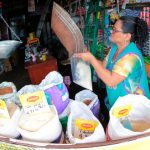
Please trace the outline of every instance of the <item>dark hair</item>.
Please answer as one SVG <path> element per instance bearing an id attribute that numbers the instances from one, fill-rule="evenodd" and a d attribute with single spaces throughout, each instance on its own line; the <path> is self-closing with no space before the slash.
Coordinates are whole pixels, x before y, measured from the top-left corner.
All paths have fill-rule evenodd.
<path id="1" fill-rule="evenodd" d="M 127 16 L 123 16 L 118 19 L 122 21 L 122 28 L 124 33 L 131 33 L 131 42 L 136 42 L 134 43 L 141 45 L 139 46 L 143 46 L 144 42 L 148 39 L 148 28 L 147 24 L 144 20 L 137 17 Z"/>

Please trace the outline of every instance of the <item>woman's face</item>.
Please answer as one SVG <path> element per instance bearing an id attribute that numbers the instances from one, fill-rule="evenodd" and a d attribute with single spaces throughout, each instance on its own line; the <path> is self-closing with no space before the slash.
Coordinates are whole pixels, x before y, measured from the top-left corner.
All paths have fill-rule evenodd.
<path id="1" fill-rule="evenodd" d="M 124 37 L 125 39 L 122 28 L 122 24 L 121 20 L 119 20 L 114 24 L 112 32 L 110 37 L 112 42 L 118 44 L 124 42 L 125 41 Z"/>

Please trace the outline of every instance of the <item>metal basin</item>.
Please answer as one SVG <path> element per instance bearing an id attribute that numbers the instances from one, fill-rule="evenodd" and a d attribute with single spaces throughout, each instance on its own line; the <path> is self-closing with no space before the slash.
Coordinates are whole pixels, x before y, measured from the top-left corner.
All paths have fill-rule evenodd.
<path id="1" fill-rule="evenodd" d="M 0 60 L 6 59 L 10 57 L 12 53 L 13 53 L 22 42 L 21 41 L 11 40 L 7 40 L 3 41 L 0 41 Z"/>

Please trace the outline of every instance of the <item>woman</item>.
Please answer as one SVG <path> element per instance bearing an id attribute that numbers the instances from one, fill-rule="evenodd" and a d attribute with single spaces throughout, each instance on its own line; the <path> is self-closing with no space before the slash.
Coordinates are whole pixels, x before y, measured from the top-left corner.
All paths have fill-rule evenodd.
<path id="1" fill-rule="evenodd" d="M 128 16 L 123 16 L 114 24 L 111 36 L 111 40 L 113 44 L 111 49 L 108 55 L 103 62 L 102 62 L 98 60 L 88 51 L 84 53 L 79 53 L 74 56 L 81 58 L 84 61 L 86 61 L 90 63 L 94 68 L 97 73 L 97 74 L 106 85 L 107 94 L 110 107 L 109 106 L 109 110 L 115 102 L 119 96 L 123 96 L 129 94 L 140 94 L 144 95 L 149 98 L 150 98 L 150 94 L 145 70 L 144 63 L 142 55 L 140 51 L 137 47 L 136 44 L 142 46 L 143 44 L 146 40 L 148 36 L 148 28 L 146 22 L 139 18 L 132 17 Z"/>

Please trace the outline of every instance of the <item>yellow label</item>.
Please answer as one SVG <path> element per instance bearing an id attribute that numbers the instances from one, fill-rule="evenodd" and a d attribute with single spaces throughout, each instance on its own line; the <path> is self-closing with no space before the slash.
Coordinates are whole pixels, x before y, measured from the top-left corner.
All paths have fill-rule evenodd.
<path id="1" fill-rule="evenodd" d="M 43 110 L 47 111 L 48 108 L 49 110 L 49 108 L 45 95 L 44 91 L 40 91 L 32 93 L 21 95 L 20 94 L 19 98 L 24 109 L 25 113 L 29 114 L 32 113 L 41 111 L 45 111 Z"/>
<path id="2" fill-rule="evenodd" d="M 5 102 L 6 101 L 0 100 L 0 118 L 6 118 L 10 119 L 9 113 Z"/>
<path id="3" fill-rule="evenodd" d="M 132 106 L 130 105 L 125 105 L 127 106 L 122 106 L 114 108 L 112 111 L 112 115 L 116 117 L 116 118 L 120 118 L 128 115 L 131 110 L 132 110 Z"/>
<path id="4" fill-rule="evenodd" d="M 75 124 L 79 129 L 85 131 L 83 130 L 90 131 L 94 131 L 97 126 L 98 126 L 98 122 L 97 121 L 89 120 L 80 119 L 76 119 Z"/>
<path id="5" fill-rule="evenodd" d="M 0 109 L 4 109 L 2 110 L 6 109 L 6 103 L 2 100 L 0 100 Z"/>

